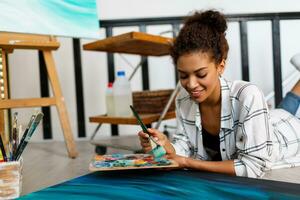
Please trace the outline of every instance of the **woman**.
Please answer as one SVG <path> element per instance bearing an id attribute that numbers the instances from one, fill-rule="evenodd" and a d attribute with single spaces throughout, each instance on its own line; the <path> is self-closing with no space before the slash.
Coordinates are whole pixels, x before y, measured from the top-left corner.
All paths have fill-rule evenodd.
<path id="1" fill-rule="evenodd" d="M 293 166 L 300 163 L 300 120 L 288 112 L 282 109 L 277 109 L 269 113 L 263 94 L 257 86 L 245 81 L 228 81 L 222 77 L 224 71 L 229 47 L 225 35 L 227 25 L 224 15 L 216 11 L 210 10 L 203 12 L 197 12 L 188 18 L 171 48 L 171 55 L 179 73 L 180 83 L 185 90 L 181 90 L 176 99 L 177 130 L 171 143 L 164 134 L 154 129 L 149 129 L 150 134 L 166 149 L 167 157 L 176 160 L 180 167 L 247 177 L 261 177 L 267 169 Z M 294 100 L 299 104 L 294 106 L 298 109 L 300 100 L 300 80 L 282 104 L 283 108 Z M 147 134 L 139 132 L 140 141 L 145 152 L 149 152 L 151 148 Z"/>

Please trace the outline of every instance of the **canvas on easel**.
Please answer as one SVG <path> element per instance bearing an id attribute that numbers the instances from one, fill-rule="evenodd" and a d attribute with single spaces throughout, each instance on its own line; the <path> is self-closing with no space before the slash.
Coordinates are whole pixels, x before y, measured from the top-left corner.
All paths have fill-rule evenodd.
<path id="1" fill-rule="evenodd" d="M 2 64 L 2 75 L 1 88 L 4 91 L 1 91 L 0 110 L 0 132 L 7 132 L 7 127 L 4 126 L 9 122 L 5 117 L 5 110 L 13 108 L 37 107 L 52 106 L 56 106 L 60 120 L 69 157 L 74 158 L 78 155 L 72 132 L 66 107 L 60 85 L 52 53 L 52 51 L 58 49 L 59 45 L 55 37 L 51 36 L 30 34 L 10 33 L 4 32 L 0 32 L 0 49 L 2 56 L 1 62 Z M 50 83 L 52 87 L 53 93 L 53 97 L 34 98 L 20 99 L 10 99 L 8 95 L 7 71 L 6 56 L 8 53 L 12 53 L 16 49 L 27 49 L 38 50 L 42 51 L 45 62 L 46 69 Z M 7 142 L 7 139 L 4 139 L 4 142 Z M 5 135 L 4 138 L 8 138 Z"/>

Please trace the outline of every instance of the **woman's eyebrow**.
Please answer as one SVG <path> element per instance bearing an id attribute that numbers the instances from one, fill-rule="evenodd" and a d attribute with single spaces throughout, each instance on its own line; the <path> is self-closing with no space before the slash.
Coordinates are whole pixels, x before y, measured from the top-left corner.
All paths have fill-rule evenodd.
<path id="1" fill-rule="evenodd" d="M 193 72 L 198 72 L 203 70 L 208 68 L 206 67 L 202 67 L 198 69 Z"/>
<path id="2" fill-rule="evenodd" d="M 193 73 L 201 71 L 207 68 L 208 67 L 200 67 L 201 68 L 194 70 L 196 71 L 192 71 L 195 72 Z M 182 73 L 187 73 L 185 71 L 178 69 L 178 71 Z"/>

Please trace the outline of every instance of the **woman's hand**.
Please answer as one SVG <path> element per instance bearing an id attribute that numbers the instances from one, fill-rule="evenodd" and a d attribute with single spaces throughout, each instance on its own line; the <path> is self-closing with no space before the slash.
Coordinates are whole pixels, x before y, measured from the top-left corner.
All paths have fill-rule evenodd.
<path id="1" fill-rule="evenodd" d="M 187 165 L 187 159 L 189 158 L 181 156 L 174 154 L 170 154 L 172 155 L 167 155 L 166 157 L 167 159 L 171 159 L 176 162 L 179 166 L 179 168 L 185 168 L 189 167 Z"/>
<path id="2" fill-rule="evenodd" d="M 173 147 L 168 139 L 164 134 L 157 130 L 155 129 L 149 128 L 147 129 L 149 133 L 157 143 L 165 148 L 167 154 L 175 154 L 175 151 Z M 138 133 L 141 145 L 144 151 L 145 152 L 147 153 L 152 150 L 152 148 L 149 140 L 149 136 L 148 134 L 141 131 Z"/>

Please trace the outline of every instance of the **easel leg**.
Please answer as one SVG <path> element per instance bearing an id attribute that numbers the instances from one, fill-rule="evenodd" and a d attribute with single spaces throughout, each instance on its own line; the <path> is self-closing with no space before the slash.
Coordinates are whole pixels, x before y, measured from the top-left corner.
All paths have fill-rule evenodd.
<path id="1" fill-rule="evenodd" d="M 6 58 L 6 54 L 5 50 L 1 49 L 0 50 L 0 102 L 2 98 L 3 99 L 7 99 L 8 98 L 8 94 L 7 69 Z M 8 115 L 8 110 L 6 109 L 1 109 L 0 112 L 0 133 L 2 137 L 3 142 L 6 149 L 8 142 L 8 131 L 9 133 L 8 126 L 8 120 L 9 122 Z"/>
<path id="2" fill-rule="evenodd" d="M 4 64 L 2 64 L 6 61 L 2 58 L 5 57 L 3 50 L 0 47 L 0 82 L 1 80 L 0 85 L 0 87 L 3 87 L 2 81 L 4 80 L 3 77 L 3 71 L 2 71 Z M 5 128 L 4 130 L 4 111 L 2 108 L 0 111 L 0 133 L 3 140 L 4 140 L 5 135 L 4 132 Z M 3 98 L 1 96 L 0 100 Z M 0 94 L 1 95 L 1 92 Z"/>
<path id="3" fill-rule="evenodd" d="M 54 60 L 51 51 L 46 51 L 46 49 L 43 53 L 48 74 L 49 79 L 52 87 L 54 96 L 56 100 L 56 106 L 60 119 L 61 125 L 63 130 L 65 142 L 68 150 L 69 156 L 69 157 L 73 158 L 77 157 L 78 153 L 76 149 L 76 146 L 73 137 L 69 120 L 66 107 L 64 102 L 64 98 L 62 94 L 59 82 L 57 73 L 55 67 Z"/>

